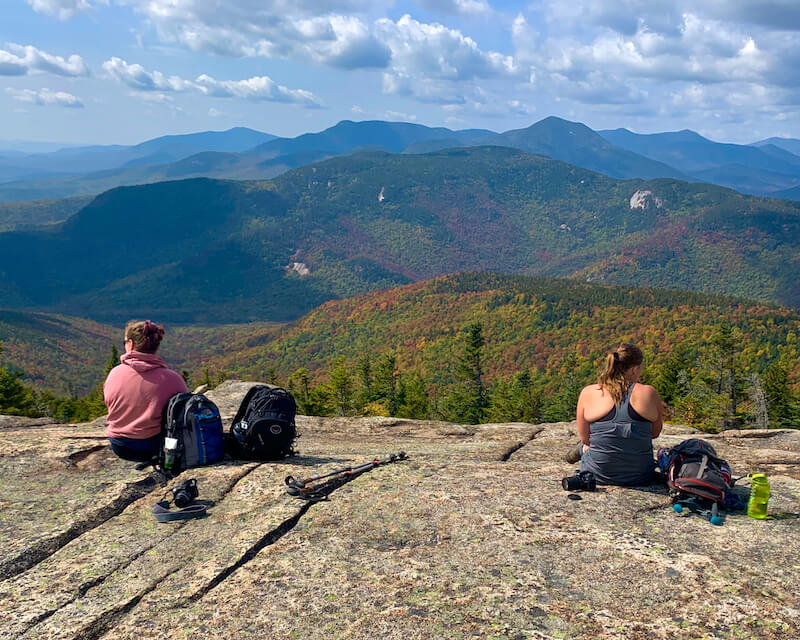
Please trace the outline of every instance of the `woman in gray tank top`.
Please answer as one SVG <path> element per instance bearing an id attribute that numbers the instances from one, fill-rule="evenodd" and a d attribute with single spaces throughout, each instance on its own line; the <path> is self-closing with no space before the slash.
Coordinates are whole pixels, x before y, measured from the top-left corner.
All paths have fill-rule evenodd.
<path id="1" fill-rule="evenodd" d="M 577 423 L 582 446 L 581 471 L 592 471 L 600 483 L 630 486 L 641 486 L 651 483 L 654 467 L 652 440 L 660 434 L 663 422 L 663 404 L 656 389 L 638 382 L 642 369 L 643 356 L 639 348 L 631 344 L 621 344 L 613 351 L 607 354 L 604 369 L 599 376 L 597 384 L 584 388 L 579 397 L 577 409 Z"/>

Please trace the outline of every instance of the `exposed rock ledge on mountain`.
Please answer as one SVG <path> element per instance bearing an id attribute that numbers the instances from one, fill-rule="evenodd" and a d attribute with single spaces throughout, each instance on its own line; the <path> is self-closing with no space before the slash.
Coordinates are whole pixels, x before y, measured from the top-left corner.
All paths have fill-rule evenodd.
<path id="1" fill-rule="evenodd" d="M 677 517 L 662 487 L 639 490 L 610 487 L 571 502 L 559 481 L 573 470 L 561 455 L 575 440 L 575 423 L 463 425 L 382 418 L 299 418 L 301 456 L 278 463 L 226 463 L 185 473 L 198 479 L 200 498 L 213 502 L 206 519 L 158 525 L 149 511 L 163 490 L 149 474 L 113 457 L 103 437 L 103 419 L 80 425 L 58 425 L 44 421 L 0 416 L 0 638 L 49 639 L 148 638 L 540 638 L 790 638 L 800 627 L 800 521 L 791 517 L 800 510 L 800 431 L 731 431 L 708 437 L 738 473 L 766 471 L 772 483 L 771 512 L 782 516 L 763 522 L 732 514 L 720 528 L 698 517 Z M 282 479 L 288 474 L 305 476 L 403 449 L 410 460 L 378 468 L 335 490 L 327 503 L 305 504 L 285 494 Z M 229 420 L 248 383 L 226 383 L 210 393 Z M 684 427 L 667 427 L 657 446 L 674 444 L 692 432 Z"/>

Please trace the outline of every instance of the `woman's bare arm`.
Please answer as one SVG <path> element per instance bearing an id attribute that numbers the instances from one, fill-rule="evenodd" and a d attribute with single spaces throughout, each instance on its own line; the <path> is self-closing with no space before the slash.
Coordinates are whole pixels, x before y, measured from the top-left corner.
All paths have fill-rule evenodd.
<path id="1" fill-rule="evenodd" d="M 653 407 L 658 416 L 652 421 L 652 438 L 656 438 L 660 435 L 663 426 L 664 408 L 664 404 L 657 391 L 654 387 L 647 385 L 643 385 L 646 395 L 647 407 Z"/>
<path id="2" fill-rule="evenodd" d="M 586 448 L 590 445 L 590 423 L 584 418 L 584 409 L 588 387 L 582 390 L 578 400 L 577 406 L 576 417 L 579 437 Z"/>

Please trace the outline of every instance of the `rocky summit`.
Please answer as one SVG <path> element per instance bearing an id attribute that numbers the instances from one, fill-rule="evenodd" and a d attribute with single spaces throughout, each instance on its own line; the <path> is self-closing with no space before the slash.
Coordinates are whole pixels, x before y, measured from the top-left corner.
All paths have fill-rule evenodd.
<path id="1" fill-rule="evenodd" d="M 800 431 L 738 431 L 706 436 L 739 475 L 764 471 L 772 482 L 771 519 L 759 522 L 739 513 L 728 514 L 723 526 L 714 526 L 699 516 L 678 517 L 663 486 L 640 489 L 605 487 L 570 501 L 559 480 L 575 470 L 562 456 L 576 440 L 576 423 L 467 425 L 388 418 L 325 418 L 298 416 L 299 455 L 278 463 L 226 462 L 185 472 L 179 480 L 194 476 L 209 513 L 204 519 L 158 524 L 150 510 L 165 491 L 154 474 L 115 458 L 103 437 L 104 420 L 75 425 L 55 424 L 46 419 L 0 418 L 0 638 L 57 640 L 255 638 L 497 638 L 530 639 L 797 638 L 800 620 Z M 306 477 L 403 450 L 409 459 L 373 469 L 334 490 L 327 501 L 310 503 L 288 496 L 284 476 Z M 229 421 L 250 383 L 229 382 L 208 393 Z M 655 446 L 670 446 L 695 433 L 686 427 L 667 426 Z"/>

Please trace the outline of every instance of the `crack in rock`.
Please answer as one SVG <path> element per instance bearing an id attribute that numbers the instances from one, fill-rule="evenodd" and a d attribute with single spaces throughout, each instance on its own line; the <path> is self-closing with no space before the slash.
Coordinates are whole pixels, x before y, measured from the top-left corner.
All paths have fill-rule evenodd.
<path id="1" fill-rule="evenodd" d="M 180 521 L 173 523 L 170 534 L 164 538 L 155 540 L 150 544 L 146 546 L 126 560 L 116 565 L 112 569 L 97 577 L 80 585 L 76 596 L 56 607 L 41 614 L 27 624 L 20 635 L 24 635 L 32 628 L 48 619 L 65 607 L 84 597 L 89 590 L 101 584 L 115 573 L 125 569 L 146 553 L 182 529 L 189 521 Z M 220 497 L 214 504 L 218 504 L 234 489 L 237 484 L 262 464 L 255 464 L 240 475 L 232 479 L 224 489 Z"/>
<path id="2" fill-rule="evenodd" d="M 519 442 L 512 446 L 501 456 L 500 461 L 503 462 L 507 462 L 511 457 L 511 456 L 530 442 L 539 434 L 545 429 L 542 427 L 538 427 L 531 433 L 527 440 L 523 442 Z"/>
<path id="3" fill-rule="evenodd" d="M 165 580 L 180 569 L 182 567 L 177 567 L 155 581 L 146 589 L 141 593 L 121 605 L 103 613 L 101 616 L 79 631 L 73 638 L 73 640 L 97 640 L 116 625 L 121 619 L 133 610 L 144 597 L 156 589 Z"/>
<path id="4" fill-rule="evenodd" d="M 117 572 L 126 568 L 162 541 L 156 539 L 153 543 L 143 548 L 124 562 L 117 565 L 111 570 L 96 578 L 81 584 L 78 588 L 76 596 L 64 602 L 58 606 L 43 613 L 30 621 L 22 630 L 19 635 L 22 636 L 34 627 L 48 619 L 57 613 L 62 609 L 72 604 L 77 600 L 85 596 L 89 590 L 101 584 L 110 576 Z M 178 527 L 175 527 L 175 532 L 188 522 L 180 522 Z"/>
<path id="5" fill-rule="evenodd" d="M 83 519 L 75 523 L 65 531 L 35 544 L 14 557 L 0 564 L 0 581 L 11 578 L 24 572 L 38 564 L 52 555 L 72 541 L 88 531 L 94 529 L 113 517 L 117 516 L 131 504 L 152 492 L 158 484 L 151 475 L 139 481 L 127 484 L 118 497 L 111 502 L 91 512 Z"/>
<path id="6" fill-rule="evenodd" d="M 292 530 L 309 509 L 318 502 L 307 501 L 303 505 L 296 514 L 265 534 L 243 554 L 238 560 L 221 571 L 204 586 L 186 599 L 187 602 L 195 602 L 203 597 L 240 568 L 255 558 L 260 551 L 276 542 Z M 337 489 L 363 475 L 359 475 L 349 476 L 340 483 L 332 486 L 326 492 L 326 498 Z M 540 429 L 531 434 L 530 440 L 544 429 Z"/>
<path id="7" fill-rule="evenodd" d="M 78 462 L 83 460 L 93 453 L 109 448 L 107 444 L 103 444 L 101 445 L 97 445 L 84 449 L 79 450 L 61 459 L 67 466 L 72 467 L 76 466 Z"/>
<path id="8" fill-rule="evenodd" d="M 314 503 L 306 502 L 294 516 L 284 521 L 277 527 L 269 531 L 254 544 L 234 563 L 227 567 L 219 573 L 202 588 L 187 598 L 189 602 L 195 602 L 203 597 L 240 568 L 252 560 L 264 548 L 273 544 L 294 528 Z"/>

